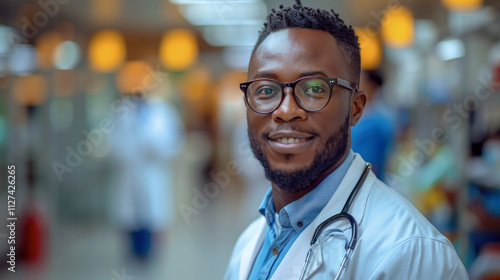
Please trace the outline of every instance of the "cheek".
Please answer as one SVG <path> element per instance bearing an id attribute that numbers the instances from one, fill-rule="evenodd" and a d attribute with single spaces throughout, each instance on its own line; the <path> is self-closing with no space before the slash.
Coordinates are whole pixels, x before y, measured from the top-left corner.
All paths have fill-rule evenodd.
<path id="1" fill-rule="evenodd" d="M 325 111 L 325 113 L 322 117 L 320 121 L 316 122 L 320 124 L 318 128 L 322 139 L 324 141 L 338 133 L 340 128 L 345 124 L 347 118 L 349 118 L 349 110 L 347 106 L 342 108 L 337 108 L 334 110 Z"/>
<path id="2" fill-rule="evenodd" d="M 262 116 L 258 115 L 254 112 L 250 111 L 247 111 L 247 118 L 248 130 L 251 135 L 257 138 L 260 138 L 261 136 L 262 131 L 265 126 L 265 120 Z"/>

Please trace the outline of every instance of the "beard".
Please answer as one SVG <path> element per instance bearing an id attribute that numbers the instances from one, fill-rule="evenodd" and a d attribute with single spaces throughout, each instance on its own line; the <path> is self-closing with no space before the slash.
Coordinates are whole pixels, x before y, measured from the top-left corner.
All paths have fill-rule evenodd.
<path id="1" fill-rule="evenodd" d="M 283 190 L 290 192 L 297 192 L 305 189 L 315 180 L 319 177 L 321 173 L 339 161 L 345 153 L 348 145 L 349 123 L 349 114 L 345 120 L 343 125 L 331 136 L 327 140 L 323 150 L 317 150 L 313 161 L 309 167 L 289 172 L 271 168 L 268 160 L 257 138 L 252 135 L 248 132 L 251 148 L 255 156 L 263 166 L 266 178 Z M 294 156 L 291 154 L 287 154 L 285 159 L 290 159 Z M 266 141 L 269 139 L 265 136 L 261 137 Z M 300 129 L 293 129 L 299 132 Z M 317 133 L 312 133 L 318 135 Z"/>

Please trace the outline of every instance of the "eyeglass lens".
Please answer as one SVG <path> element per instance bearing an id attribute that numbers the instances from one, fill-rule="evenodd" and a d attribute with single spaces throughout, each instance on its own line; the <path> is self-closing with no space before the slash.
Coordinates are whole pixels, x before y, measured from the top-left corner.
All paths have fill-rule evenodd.
<path id="1" fill-rule="evenodd" d="M 330 97 L 330 85 L 325 81 L 321 79 L 310 78 L 301 80 L 295 85 L 294 92 L 299 106 L 303 109 L 313 111 L 321 109 L 327 104 Z M 259 80 L 251 83 L 247 91 L 247 99 L 251 107 L 258 112 L 269 112 L 278 108 L 281 102 L 283 93 L 281 86 L 277 82 L 270 80 Z"/>

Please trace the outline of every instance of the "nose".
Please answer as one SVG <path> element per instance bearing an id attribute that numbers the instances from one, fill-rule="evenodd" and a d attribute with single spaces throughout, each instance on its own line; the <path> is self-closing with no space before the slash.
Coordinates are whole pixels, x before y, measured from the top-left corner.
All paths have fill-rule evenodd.
<path id="1" fill-rule="evenodd" d="M 283 92 L 284 98 L 282 102 L 278 108 L 272 113 L 272 117 L 274 121 L 281 122 L 289 122 L 295 120 L 303 120 L 307 119 L 307 112 L 298 106 L 295 100 L 292 91 L 294 90 L 290 87 L 286 87 Z"/>

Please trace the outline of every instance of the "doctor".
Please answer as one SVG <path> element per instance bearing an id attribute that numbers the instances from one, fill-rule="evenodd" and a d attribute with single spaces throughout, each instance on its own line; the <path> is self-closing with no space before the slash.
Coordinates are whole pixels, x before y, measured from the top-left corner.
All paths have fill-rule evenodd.
<path id="1" fill-rule="evenodd" d="M 303 6 L 298 0 L 295 6 L 272 11 L 268 17 L 252 53 L 248 71 L 248 81 L 240 85 L 247 107 L 248 133 L 253 153 L 263 166 L 267 177 L 273 183 L 258 211 L 263 215 L 246 228 L 236 244 L 224 279 L 299 279 L 304 267 L 306 256 L 311 248 L 311 257 L 302 277 L 306 279 L 334 279 L 339 271 L 353 228 L 347 219 L 338 219 L 325 228 L 314 245 L 309 245 L 316 229 L 322 222 L 341 211 L 355 185 L 360 179 L 366 164 L 359 154 L 354 154 L 350 148 L 350 127 L 355 125 L 361 117 L 367 98 L 365 93 L 358 90 L 360 67 L 359 43 L 352 28 L 346 25 L 333 11 L 316 10 Z M 347 212 L 354 218 L 357 226 L 357 243 L 340 278 L 347 279 L 468 279 L 467 274 L 451 243 L 432 226 L 411 204 L 376 178 L 373 172 L 369 172 Z"/>

